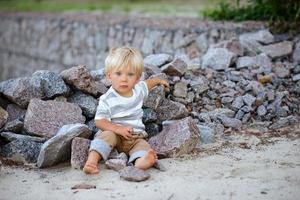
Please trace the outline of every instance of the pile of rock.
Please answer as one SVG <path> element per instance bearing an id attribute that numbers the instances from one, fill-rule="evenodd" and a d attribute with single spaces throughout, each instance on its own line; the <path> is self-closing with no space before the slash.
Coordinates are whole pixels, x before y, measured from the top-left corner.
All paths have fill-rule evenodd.
<path id="1" fill-rule="evenodd" d="M 256 126 L 262 132 L 286 126 L 293 123 L 299 122 L 300 106 L 300 37 L 291 38 L 275 37 L 267 29 L 254 33 L 241 35 L 240 37 L 211 46 L 202 58 L 190 60 L 187 56 L 183 55 L 172 56 L 167 54 L 158 54 L 150 55 L 145 58 L 145 69 L 144 78 L 159 77 L 169 80 L 172 90 L 167 94 L 161 85 L 152 91 L 144 104 L 144 113 L 143 120 L 150 137 L 149 142 L 161 157 L 174 157 L 191 152 L 197 144 L 213 142 L 215 135 L 221 135 L 227 128 L 239 130 L 245 127 Z M 35 72 L 31 77 L 12 79 L 0 83 L 0 100 L 1 156 L 25 163 L 36 163 L 40 167 L 50 166 L 70 158 L 72 166 L 76 168 L 82 168 L 85 161 L 90 141 L 97 130 L 93 121 L 99 97 L 110 87 L 105 80 L 103 70 L 89 72 L 85 66 L 76 66 L 58 74 L 45 70 Z M 123 161 L 117 161 L 119 165 Z"/>

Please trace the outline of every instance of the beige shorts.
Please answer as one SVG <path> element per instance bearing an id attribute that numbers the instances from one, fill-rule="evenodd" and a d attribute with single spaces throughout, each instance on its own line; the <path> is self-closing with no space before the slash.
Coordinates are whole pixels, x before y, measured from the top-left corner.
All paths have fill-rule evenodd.
<path id="1" fill-rule="evenodd" d="M 90 150 L 94 150 L 98 152 L 102 157 L 106 161 L 110 153 L 113 148 L 116 148 L 118 152 L 123 152 L 128 155 L 130 156 L 128 163 L 129 161 L 129 163 L 140 157 L 144 156 L 145 155 L 147 151 L 151 149 L 151 147 L 147 141 L 145 140 L 143 135 L 136 133 L 137 134 L 132 134 L 132 138 L 128 139 L 128 140 L 122 137 L 111 131 L 98 131 L 96 134 L 94 139 L 91 144 Z"/>

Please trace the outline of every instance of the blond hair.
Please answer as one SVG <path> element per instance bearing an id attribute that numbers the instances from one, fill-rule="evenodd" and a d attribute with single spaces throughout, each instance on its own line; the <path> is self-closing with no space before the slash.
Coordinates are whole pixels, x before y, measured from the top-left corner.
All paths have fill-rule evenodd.
<path id="1" fill-rule="evenodd" d="M 135 71 L 139 77 L 141 76 L 144 69 L 144 65 L 143 58 L 140 52 L 132 47 L 125 46 L 123 47 L 115 48 L 111 50 L 105 60 L 105 74 L 107 75 L 112 69 L 116 70 L 121 69 L 128 67 L 129 67 L 135 70 Z"/>

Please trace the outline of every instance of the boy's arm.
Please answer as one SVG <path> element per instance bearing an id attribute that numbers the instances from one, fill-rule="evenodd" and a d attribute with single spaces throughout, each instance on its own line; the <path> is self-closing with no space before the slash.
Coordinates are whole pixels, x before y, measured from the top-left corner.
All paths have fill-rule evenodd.
<path id="1" fill-rule="evenodd" d="M 163 85 L 164 86 L 166 91 L 169 91 L 169 83 L 165 80 L 157 78 L 151 78 L 153 79 L 149 79 L 145 80 L 145 84 L 146 83 L 149 90 L 150 91 L 155 87 L 159 85 Z"/>
<path id="2" fill-rule="evenodd" d="M 117 134 L 122 136 L 126 139 L 128 139 L 133 135 L 131 135 L 133 132 L 133 128 L 128 126 L 124 126 L 115 124 L 106 119 L 102 119 L 98 120 L 95 120 L 95 123 L 96 127 L 104 131 L 111 131 Z"/>

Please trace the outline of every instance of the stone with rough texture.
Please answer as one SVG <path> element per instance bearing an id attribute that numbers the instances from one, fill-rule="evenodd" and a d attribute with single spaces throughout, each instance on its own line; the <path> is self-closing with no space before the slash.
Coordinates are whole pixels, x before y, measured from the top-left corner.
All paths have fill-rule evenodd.
<path id="1" fill-rule="evenodd" d="M 97 97 L 103 94 L 107 91 L 107 89 L 103 83 L 94 81 L 88 70 L 86 66 L 81 65 L 68 69 L 61 72 L 61 75 L 64 81 L 68 84 L 83 92 L 90 94 Z"/>
<path id="2" fill-rule="evenodd" d="M 39 99 L 43 98 L 43 93 L 41 88 L 39 84 L 29 78 L 19 78 L 15 79 L 11 79 L 0 83 L 0 94 L 2 94 L 8 99 L 23 108 L 26 108 L 32 98 L 39 98 Z"/>
<path id="3" fill-rule="evenodd" d="M 300 41 L 298 41 L 295 46 L 295 48 L 293 54 L 293 61 L 299 63 L 300 63 Z"/>
<path id="4" fill-rule="evenodd" d="M 46 141 L 46 138 L 37 137 L 25 135 L 19 134 L 13 133 L 15 132 L 8 132 L 4 131 L 6 132 L 2 132 L 1 131 L 0 136 L 3 138 L 7 141 L 12 142 L 10 141 L 18 140 L 31 141 L 35 142 L 42 143 Z"/>
<path id="5" fill-rule="evenodd" d="M 261 30 L 256 32 L 250 33 L 246 33 L 242 35 L 241 34 L 242 38 L 249 38 L 247 39 L 252 40 L 260 42 L 264 44 L 269 44 L 273 42 L 274 41 L 274 37 L 269 31 L 269 30 L 264 29 L 266 30 Z"/>
<path id="6" fill-rule="evenodd" d="M 142 170 L 132 166 L 128 166 L 119 171 L 120 175 L 120 177 L 128 181 L 139 182 L 144 181 L 150 178 L 150 174 L 146 171 Z"/>
<path id="7" fill-rule="evenodd" d="M 178 102 L 172 101 L 167 99 L 163 99 L 161 104 L 155 110 L 157 114 L 158 120 L 161 121 L 173 119 L 177 119 L 182 118 L 187 116 L 189 112 L 188 111 L 184 105 Z"/>
<path id="8" fill-rule="evenodd" d="M 24 130 L 29 133 L 43 137 L 49 138 L 53 137 L 62 126 L 68 124 L 80 123 L 84 123 L 85 119 L 79 106 L 71 103 L 65 102 L 58 102 L 50 100 L 48 101 L 44 101 L 37 99 L 32 99 L 29 105 L 25 116 L 24 125 Z"/>
<path id="9" fill-rule="evenodd" d="M 184 61 L 178 58 L 176 59 L 170 63 L 165 65 L 161 67 L 162 72 L 163 72 L 170 76 L 180 76 L 184 75 L 185 71 L 186 71 L 187 65 Z"/>
<path id="10" fill-rule="evenodd" d="M 76 169 L 82 169 L 87 161 L 91 140 L 83 138 L 77 137 L 76 137 L 72 140 L 71 151 L 71 166 Z"/>
<path id="11" fill-rule="evenodd" d="M 40 70 L 33 73 L 32 78 L 32 79 L 36 79 L 36 80 L 41 82 L 41 87 L 45 97 L 49 99 L 54 97 L 62 95 L 66 96 L 69 94 L 70 90 L 70 89 L 65 83 L 61 77 L 55 73 L 47 70 Z"/>
<path id="12" fill-rule="evenodd" d="M 242 122 L 239 120 L 235 118 L 230 118 L 225 115 L 220 115 L 219 114 L 218 119 L 220 119 L 222 123 L 225 127 L 231 127 L 238 130 L 241 129 L 242 125 Z"/>
<path id="13" fill-rule="evenodd" d="M 15 120 L 7 122 L 3 128 L 3 131 L 7 131 L 17 133 L 21 133 L 23 129 L 24 122 L 18 119 L 15 119 Z"/>
<path id="14" fill-rule="evenodd" d="M 237 69 L 246 68 L 246 67 L 251 68 L 264 67 L 268 68 L 272 67 L 272 63 L 269 57 L 268 58 L 265 54 L 261 54 L 256 56 L 251 57 L 249 56 L 239 57 L 237 60 L 236 65 Z"/>
<path id="15" fill-rule="evenodd" d="M 160 105 L 162 101 L 165 97 L 165 95 L 164 86 L 159 86 L 150 91 L 148 96 L 146 100 L 144 101 L 143 106 L 150 108 L 155 109 Z"/>
<path id="16" fill-rule="evenodd" d="M 154 150 L 156 151 L 159 156 L 168 157 L 177 157 L 186 154 L 190 153 L 199 142 L 200 135 L 199 130 L 192 118 L 188 117 L 177 121 L 176 122 L 164 127 L 162 131 L 157 135 L 149 139 L 149 143 Z"/>
<path id="17" fill-rule="evenodd" d="M 0 128 L 5 125 L 7 121 L 9 116 L 7 111 L 5 110 L 1 107 L 0 108 Z"/>
<path id="18" fill-rule="evenodd" d="M 197 125 L 198 128 L 200 133 L 200 139 L 201 143 L 206 144 L 210 143 L 215 142 L 215 130 L 212 128 L 208 126 L 202 125 Z"/>
<path id="19" fill-rule="evenodd" d="M 76 93 L 68 98 L 68 102 L 76 104 L 82 109 L 84 115 L 88 118 L 92 118 L 95 116 L 98 103 L 97 99 L 91 96 L 80 92 L 76 92 Z"/>
<path id="20" fill-rule="evenodd" d="M 265 46 L 261 47 L 261 51 L 263 52 L 272 58 L 277 58 L 289 55 L 292 53 L 293 47 L 293 43 L 289 41 L 284 41 L 282 42 Z"/>
<path id="21" fill-rule="evenodd" d="M 26 140 L 21 139 L 17 139 L 3 146 L 1 151 L 1 155 L 6 158 L 15 162 L 26 164 L 32 163 L 36 163 L 37 161 L 38 155 L 40 151 L 42 144 L 42 143 Z"/>
<path id="22" fill-rule="evenodd" d="M 244 51 L 243 47 L 239 41 L 235 40 L 228 40 L 221 42 L 215 45 L 212 45 L 212 48 L 225 48 L 237 55 L 239 56 L 243 56 L 244 55 Z"/>
<path id="23" fill-rule="evenodd" d="M 207 68 L 211 68 L 215 70 L 224 70 L 228 68 L 233 62 L 236 56 L 237 55 L 233 53 L 224 48 L 210 48 L 204 56 L 203 55 L 202 62 L 203 67 Z"/>
<path id="24" fill-rule="evenodd" d="M 18 119 L 24 119 L 25 113 L 26 115 L 26 110 L 19 107 L 18 105 L 14 104 L 8 104 L 8 105 L 6 109 L 6 110 L 8 113 L 9 114 L 8 121 L 12 121 Z"/>
<path id="25" fill-rule="evenodd" d="M 187 96 L 188 89 L 187 84 L 182 82 L 179 82 L 175 84 L 174 89 L 173 95 L 177 97 L 186 98 Z"/>
<path id="26" fill-rule="evenodd" d="M 167 63 L 171 62 L 173 58 L 171 55 L 162 53 L 163 54 L 155 54 L 149 55 L 145 58 L 144 59 L 144 65 L 147 66 L 151 66 L 160 67 Z"/>
<path id="27" fill-rule="evenodd" d="M 52 166 L 58 163 L 66 160 L 70 158 L 71 154 L 71 141 L 76 137 L 81 137 L 88 138 L 91 136 L 91 132 L 87 126 L 83 124 L 68 124 L 70 125 L 65 125 L 61 128 L 60 129 L 56 135 L 43 144 L 40 153 L 38 157 L 37 165 L 39 168 Z"/>
<path id="28" fill-rule="evenodd" d="M 125 160 L 121 159 L 110 159 L 106 161 L 105 164 L 107 167 L 107 168 L 117 171 L 119 171 L 126 167 L 126 163 L 127 163 Z"/>

